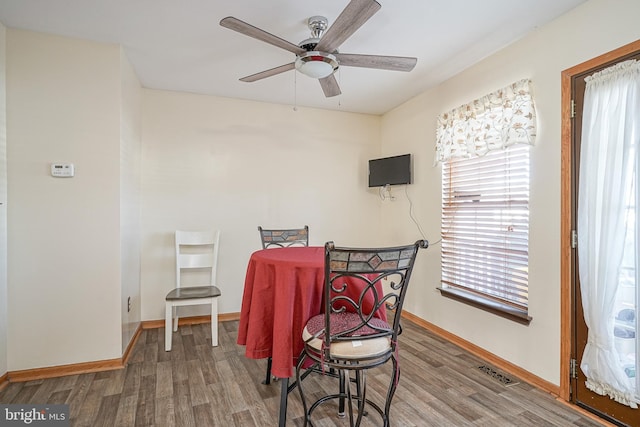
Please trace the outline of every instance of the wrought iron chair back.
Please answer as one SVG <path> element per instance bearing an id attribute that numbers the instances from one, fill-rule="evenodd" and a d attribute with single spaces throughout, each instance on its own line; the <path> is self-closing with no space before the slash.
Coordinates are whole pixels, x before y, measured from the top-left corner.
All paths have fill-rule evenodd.
<path id="1" fill-rule="evenodd" d="M 260 235 L 263 249 L 266 249 L 274 247 L 306 246 L 308 246 L 308 227 L 306 224 L 303 228 L 293 229 L 263 229 L 260 225 L 258 228 Z"/>
<path id="2" fill-rule="evenodd" d="M 332 331 L 328 334 L 324 334 L 324 358 L 333 359 L 330 352 L 332 343 L 347 341 L 375 339 L 382 337 L 389 337 L 392 343 L 388 353 L 394 350 L 400 323 L 400 316 L 396 315 L 390 325 L 383 320 L 386 316 L 377 316 L 382 311 L 389 310 L 397 314 L 401 312 L 420 241 L 415 244 L 401 247 L 365 249 L 336 248 L 331 241 L 325 247 L 325 300 L 324 331 Z M 349 317 L 348 324 L 344 323 L 345 317 Z M 337 320 L 343 325 L 334 325 Z"/>

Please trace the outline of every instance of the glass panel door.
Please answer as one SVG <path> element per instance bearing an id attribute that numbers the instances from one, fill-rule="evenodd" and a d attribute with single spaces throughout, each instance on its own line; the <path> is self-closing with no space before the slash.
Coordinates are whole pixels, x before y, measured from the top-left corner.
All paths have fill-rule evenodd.
<path id="1" fill-rule="evenodd" d="M 636 208 L 637 194 L 637 180 L 636 171 L 634 171 L 633 187 L 629 192 L 629 197 L 627 205 L 625 246 L 623 255 L 623 259 L 619 274 L 619 287 L 614 308 L 615 321 L 614 326 L 614 342 L 621 366 L 628 378 L 635 378 L 635 386 L 636 396 L 640 395 L 640 380 L 637 374 L 638 370 L 638 342 L 637 338 L 638 326 L 637 310 L 638 304 L 638 294 L 637 290 L 638 276 L 638 237 L 636 231 L 638 212 Z"/>

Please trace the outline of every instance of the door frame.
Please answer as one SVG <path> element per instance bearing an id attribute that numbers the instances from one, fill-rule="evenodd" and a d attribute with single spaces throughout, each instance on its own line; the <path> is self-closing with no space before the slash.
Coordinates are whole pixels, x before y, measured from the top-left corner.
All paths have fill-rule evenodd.
<path id="1" fill-rule="evenodd" d="M 561 252 L 561 322 L 560 363 L 560 380 L 559 397 L 569 402 L 571 401 L 570 361 L 574 353 L 572 335 L 573 327 L 572 312 L 573 314 L 572 263 L 573 249 L 571 244 L 572 236 L 572 175 L 573 160 L 572 143 L 573 130 L 572 111 L 572 78 L 589 70 L 603 65 L 640 50 L 640 39 L 565 70 L 561 74 L 561 232 L 560 236 Z"/>

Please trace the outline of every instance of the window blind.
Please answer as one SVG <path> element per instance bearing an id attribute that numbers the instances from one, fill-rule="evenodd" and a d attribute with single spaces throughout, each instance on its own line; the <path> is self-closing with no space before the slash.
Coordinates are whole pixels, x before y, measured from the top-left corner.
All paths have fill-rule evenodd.
<path id="1" fill-rule="evenodd" d="M 442 163 L 442 286 L 465 290 L 527 311 L 528 301 L 529 172 L 529 144 L 518 144 L 499 150 L 489 151 L 485 156 L 469 158 L 450 158 Z"/>

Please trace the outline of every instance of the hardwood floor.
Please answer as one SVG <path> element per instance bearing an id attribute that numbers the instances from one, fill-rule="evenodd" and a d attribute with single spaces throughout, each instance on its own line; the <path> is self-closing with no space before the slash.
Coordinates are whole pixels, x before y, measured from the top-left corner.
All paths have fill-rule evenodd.
<path id="1" fill-rule="evenodd" d="M 173 351 L 164 352 L 164 328 L 144 330 L 135 346 L 126 369 L 11 384 L 0 394 L 0 403 L 70 404 L 71 426 L 159 426 L 277 426 L 280 383 L 261 385 L 266 365 L 266 360 L 252 360 L 244 357 L 244 348 L 235 344 L 238 322 L 230 321 L 219 324 L 219 347 L 210 347 L 210 328 L 208 324 L 182 326 L 173 338 Z M 525 383 L 507 386 L 478 368 L 483 361 L 409 322 L 403 322 L 404 330 L 400 340 L 400 363 L 402 374 L 393 402 L 391 415 L 393 426 L 519 426 L 578 426 L 585 427 L 603 425 L 583 415 L 545 393 Z M 389 367 L 380 367 L 368 374 L 368 397 L 381 403 L 389 380 Z M 335 380 L 312 374 L 304 381 L 304 389 L 310 399 L 326 392 L 335 392 Z M 314 425 L 323 427 L 348 425 L 348 420 L 336 418 L 335 403 L 329 402 L 314 413 Z M 288 425 L 301 426 L 302 407 L 297 389 L 289 395 Z M 362 426 L 380 425 L 380 420 L 375 412 L 370 412 Z"/>

